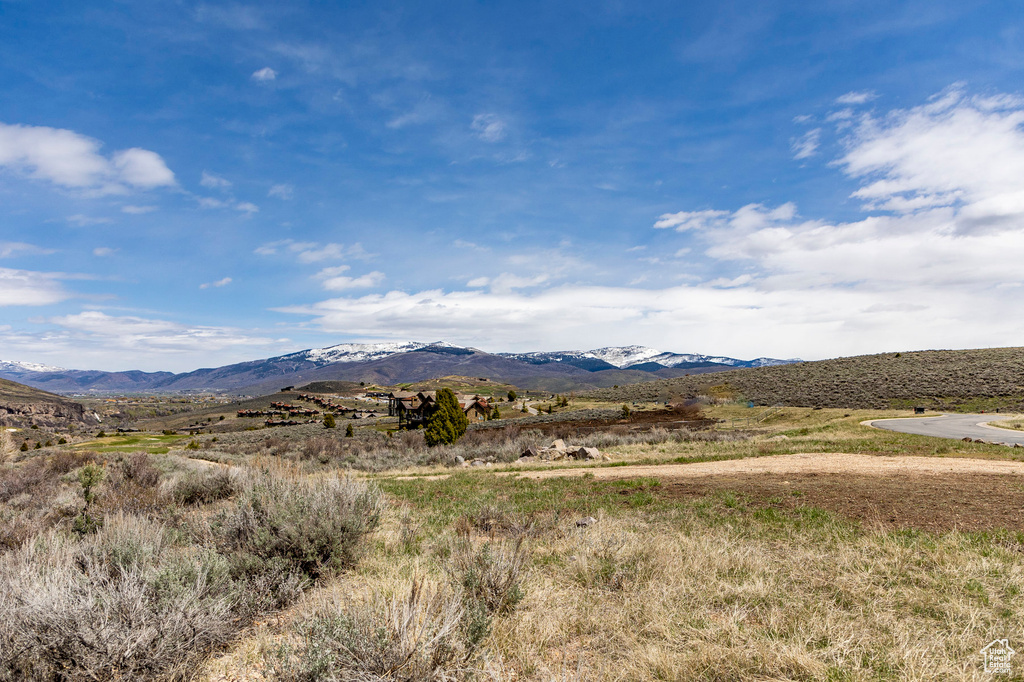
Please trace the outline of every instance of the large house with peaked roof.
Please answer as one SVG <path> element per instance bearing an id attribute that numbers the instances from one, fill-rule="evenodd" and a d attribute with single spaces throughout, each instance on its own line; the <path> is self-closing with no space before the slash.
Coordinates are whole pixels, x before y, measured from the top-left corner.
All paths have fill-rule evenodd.
<path id="1" fill-rule="evenodd" d="M 418 428 L 424 426 L 436 409 L 436 391 L 406 392 L 397 391 L 388 395 L 389 403 L 388 416 L 397 416 L 399 421 L 399 428 Z M 476 395 L 456 394 L 456 398 L 470 422 L 486 420 L 490 416 L 491 408 L 486 398 Z"/>

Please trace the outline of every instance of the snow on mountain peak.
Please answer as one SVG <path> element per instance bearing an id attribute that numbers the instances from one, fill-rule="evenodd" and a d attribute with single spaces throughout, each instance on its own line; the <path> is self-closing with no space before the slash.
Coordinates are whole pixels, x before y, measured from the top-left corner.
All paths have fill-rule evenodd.
<path id="1" fill-rule="evenodd" d="M 434 344 L 414 342 L 386 342 L 361 344 L 357 343 L 340 344 L 323 348 L 307 350 L 297 354 L 312 362 L 326 364 L 368 361 L 380 359 L 394 354 L 414 351 Z"/>
<path id="2" fill-rule="evenodd" d="M 628 366 L 645 362 L 659 355 L 663 355 L 663 351 L 637 345 L 618 347 L 607 347 L 591 350 L 584 353 L 584 357 L 592 357 L 603 361 L 620 368 L 624 368 Z"/>
<path id="3" fill-rule="evenodd" d="M 46 372 L 61 372 L 68 371 L 64 368 L 37 363 L 14 361 L 10 361 L 0 360 L 0 370 L 9 371 Z"/>

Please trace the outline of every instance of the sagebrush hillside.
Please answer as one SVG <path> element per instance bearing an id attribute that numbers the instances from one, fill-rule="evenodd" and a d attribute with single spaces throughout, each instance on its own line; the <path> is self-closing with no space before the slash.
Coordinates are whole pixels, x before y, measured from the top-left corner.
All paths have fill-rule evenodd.
<path id="1" fill-rule="evenodd" d="M 779 366 L 733 370 L 709 375 L 692 376 L 594 391 L 590 394 L 593 398 L 621 401 L 644 401 L 705 396 L 750 400 L 763 405 L 783 404 L 790 406 L 850 408 L 902 408 L 918 405 L 930 408 L 975 410 L 1003 408 L 1024 409 L 1024 347 L 967 350 L 937 350 L 857 356 Z"/>

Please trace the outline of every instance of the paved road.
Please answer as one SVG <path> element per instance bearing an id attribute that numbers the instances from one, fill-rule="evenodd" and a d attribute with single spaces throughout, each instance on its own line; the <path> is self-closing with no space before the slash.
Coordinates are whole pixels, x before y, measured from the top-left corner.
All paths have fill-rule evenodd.
<path id="1" fill-rule="evenodd" d="M 874 420 L 869 423 L 873 427 L 906 433 L 956 439 L 970 438 L 1009 445 L 1019 444 L 1024 445 L 1024 432 L 983 425 L 985 423 L 1014 417 L 991 414 L 946 414 L 934 417 Z"/>

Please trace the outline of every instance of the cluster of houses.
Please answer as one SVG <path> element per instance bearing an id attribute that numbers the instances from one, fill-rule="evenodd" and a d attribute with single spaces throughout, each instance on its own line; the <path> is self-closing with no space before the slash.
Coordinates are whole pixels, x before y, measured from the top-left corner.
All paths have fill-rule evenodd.
<path id="1" fill-rule="evenodd" d="M 285 417 L 283 416 L 294 417 L 298 416 L 313 417 L 319 415 L 319 411 L 300 407 L 289 406 L 290 408 L 281 409 L 261 410 L 245 409 L 236 411 L 237 417 L 242 418 Z"/>
<path id="2" fill-rule="evenodd" d="M 398 417 L 398 427 L 412 429 L 424 426 L 436 409 L 436 391 L 404 392 L 399 391 L 388 393 L 379 392 L 374 394 L 366 393 L 368 397 L 388 400 L 388 416 Z M 287 426 L 313 422 L 322 412 L 284 402 L 272 402 L 269 410 L 251 409 L 241 409 L 237 411 L 237 418 L 265 418 L 265 426 Z M 334 402 L 330 398 L 312 394 L 299 394 L 296 399 L 312 403 L 322 408 L 323 412 L 350 416 L 355 419 L 379 416 L 374 412 L 361 410 Z M 456 398 L 470 422 L 487 420 L 491 416 L 492 408 L 487 399 L 479 395 L 456 394 Z M 297 421 L 295 417 L 312 417 L 305 421 Z"/>
<path id="3" fill-rule="evenodd" d="M 388 415 L 398 417 L 399 428 L 418 428 L 425 425 L 427 421 L 436 409 L 436 391 L 423 391 L 419 392 L 394 392 L 387 394 L 388 402 Z M 456 398 L 470 422 L 477 421 L 483 421 L 489 418 L 492 409 L 487 400 L 479 395 L 472 395 L 456 394 Z"/>

